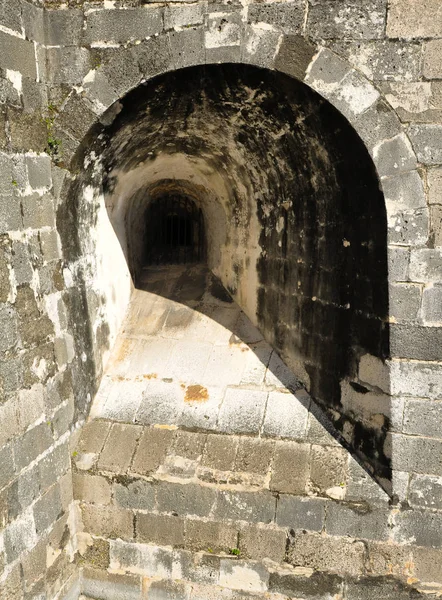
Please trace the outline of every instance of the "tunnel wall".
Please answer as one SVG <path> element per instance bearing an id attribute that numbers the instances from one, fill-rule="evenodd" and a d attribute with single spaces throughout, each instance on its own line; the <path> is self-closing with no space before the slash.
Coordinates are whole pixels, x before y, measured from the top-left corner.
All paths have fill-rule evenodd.
<path id="1" fill-rule="evenodd" d="M 45 3 L 18 1 L 0 3 L 1 120 L 2 195 L 0 216 L 2 248 L 0 264 L 3 335 L 0 410 L 2 528 L 0 548 L 3 592 L 13 598 L 45 588 L 54 598 L 72 574 L 68 521 L 74 531 L 74 516 L 68 512 L 72 501 L 68 438 L 76 423 L 86 416 L 105 358 L 122 318 L 131 283 L 123 261 L 119 261 L 126 283 L 115 300 L 106 280 L 89 289 L 87 283 L 97 281 L 94 256 L 72 258 L 60 220 L 55 217 L 70 209 L 87 231 L 100 211 L 87 196 L 81 205 L 59 209 L 66 197 L 63 180 L 74 178 L 81 166 L 71 161 L 81 141 L 99 119 L 106 123 L 113 115 L 104 113 L 144 79 L 196 63 L 241 62 L 278 70 L 305 82 L 331 102 L 351 122 L 373 157 L 386 199 L 388 221 L 390 359 L 384 363 L 367 355 L 359 364 L 359 381 L 387 393 L 394 422 L 388 436 L 394 453 L 397 493 L 414 507 L 406 540 L 415 538 L 423 520 L 440 520 L 438 493 L 441 483 L 440 399 L 441 277 L 441 169 L 440 30 L 437 0 L 414 4 L 401 0 L 378 0 L 369 3 L 316 1 L 250 4 L 247 8 L 204 4 L 153 6 L 130 3 L 112 4 L 69 2 L 69 8 L 53 0 Z M 423 580 L 437 579 L 432 569 L 437 552 L 423 534 L 414 556 Z M 347 391 L 354 407 L 360 399 L 353 388 Z M 88 245 L 84 245 L 93 253 L 100 240 Z"/>

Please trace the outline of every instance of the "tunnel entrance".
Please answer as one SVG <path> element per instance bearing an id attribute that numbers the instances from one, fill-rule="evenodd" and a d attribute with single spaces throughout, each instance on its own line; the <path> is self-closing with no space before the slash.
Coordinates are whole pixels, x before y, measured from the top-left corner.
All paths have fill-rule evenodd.
<path id="1" fill-rule="evenodd" d="M 204 236 L 204 224 L 202 211 L 195 205 L 194 201 L 183 195 L 169 194 L 152 201 L 146 212 L 145 218 L 146 226 L 146 246 L 145 265 L 186 264 L 198 263 L 203 261 L 205 257 Z"/>

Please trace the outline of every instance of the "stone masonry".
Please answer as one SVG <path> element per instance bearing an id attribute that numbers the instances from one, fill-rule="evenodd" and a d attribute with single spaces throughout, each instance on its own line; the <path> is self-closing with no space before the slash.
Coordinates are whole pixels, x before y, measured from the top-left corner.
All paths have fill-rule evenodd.
<path id="1" fill-rule="evenodd" d="M 138 0 L 0 0 L 0 451 L 0 598 L 7 600 L 71 600 L 253 598 L 355 599 L 436 597 L 442 588 L 442 10 L 439 0 L 287 0 L 268 2 L 153 2 Z M 267 340 L 268 330 L 255 340 L 219 317 L 233 310 L 253 332 L 258 319 L 252 309 L 259 287 L 253 273 L 227 310 L 220 300 L 208 315 L 227 339 L 195 339 L 192 348 L 226 355 L 232 334 L 235 361 L 212 369 L 212 382 L 188 375 L 199 359 L 158 377 L 183 331 L 193 335 L 197 305 L 184 299 L 151 302 L 151 361 L 164 356 L 157 368 L 136 364 L 139 347 L 131 354 L 123 329 L 128 324 L 137 329 L 135 305 L 145 299 L 134 291 L 125 257 L 108 216 L 112 190 L 95 150 L 121 111 L 124 98 L 145 83 L 189 67 L 218 64 L 258 68 L 302 82 L 340 112 L 361 139 L 372 160 L 385 201 L 387 226 L 389 356 L 362 353 L 351 376 L 342 380 L 338 411 L 332 407 L 325 416 L 301 361 L 288 370 Z M 390 473 L 379 475 L 375 452 L 382 448 Z M 135 195 L 138 188 L 129 168 L 120 184 Z M 369 427 L 378 445 L 354 432 Z M 175 405 L 163 388 L 176 385 Z M 168 331 L 156 327 L 160 318 L 170 318 Z M 174 322 L 170 308 L 184 310 Z M 93 173 L 82 189 L 83 173 Z"/>

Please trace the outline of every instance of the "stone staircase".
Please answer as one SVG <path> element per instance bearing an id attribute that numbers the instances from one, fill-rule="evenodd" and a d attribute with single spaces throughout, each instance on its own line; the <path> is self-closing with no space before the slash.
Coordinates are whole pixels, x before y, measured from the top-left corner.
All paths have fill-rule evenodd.
<path id="1" fill-rule="evenodd" d="M 218 289 L 209 273 L 196 270 L 182 278 L 182 271 L 159 270 L 149 274 L 150 290 L 136 290 L 129 313 L 91 411 L 91 415 L 73 449 L 74 488 L 79 532 L 77 538 L 81 577 L 79 587 L 83 598 L 100 600 L 243 600 L 256 597 L 272 599 L 353 600 L 375 598 L 407 599 L 421 596 L 413 586 L 424 578 L 419 562 L 398 533 L 399 507 L 391 506 L 387 495 L 338 442 L 331 427 L 298 382 L 234 303 Z"/>

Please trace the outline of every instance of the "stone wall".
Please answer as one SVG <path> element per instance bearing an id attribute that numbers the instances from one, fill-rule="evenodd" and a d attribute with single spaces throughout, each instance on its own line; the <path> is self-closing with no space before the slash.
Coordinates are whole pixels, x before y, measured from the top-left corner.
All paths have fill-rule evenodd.
<path id="1" fill-rule="evenodd" d="M 69 561 L 75 549 L 75 513 L 72 502 L 69 443 L 70 432 L 85 418 L 104 364 L 123 317 L 132 284 L 122 254 L 114 254 L 125 282 L 116 300 L 96 256 L 88 252 L 105 239 L 101 252 L 118 240 L 106 218 L 106 208 L 92 197 L 80 210 L 70 200 L 77 173 L 85 167 L 76 151 L 94 141 L 101 125 L 110 125 L 120 108 L 119 99 L 156 75 L 195 65 L 221 63 L 243 63 L 284 73 L 305 83 L 336 107 L 359 134 L 376 166 L 386 203 L 388 232 L 390 358 L 384 362 L 369 355 L 361 360 L 354 387 L 343 383 L 342 398 L 354 419 L 388 417 L 383 450 L 393 471 L 390 492 L 409 502 L 411 489 L 422 513 L 411 512 L 415 521 L 440 518 L 438 495 L 442 482 L 441 399 L 442 197 L 442 79 L 440 7 L 438 1 L 380 0 L 363 1 L 299 0 L 245 5 L 209 3 L 67 2 L 33 2 L 3 0 L 0 4 L 1 173 L 0 220 L 0 316 L 2 331 L 0 374 L 0 506 L 3 530 L 0 539 L 0 582 L 8 599 L 45 592 L 50 599 L 57 597 L 75 570 Z M 94 220 L 102 225 L 93 231 L 106 234 L 93 244 L 63 227 L 67 216 L 87 229 Z"/>

